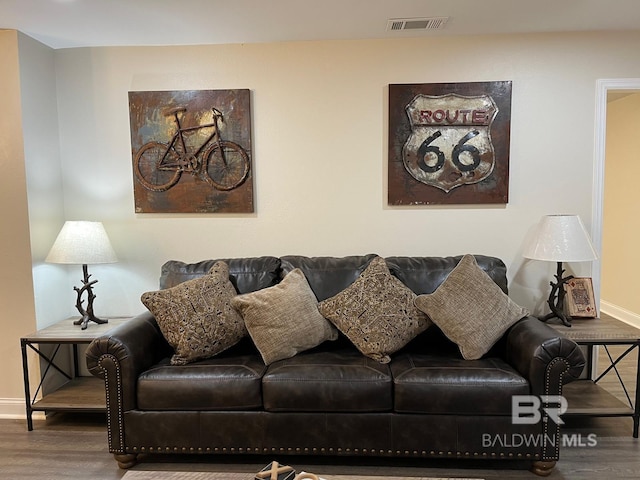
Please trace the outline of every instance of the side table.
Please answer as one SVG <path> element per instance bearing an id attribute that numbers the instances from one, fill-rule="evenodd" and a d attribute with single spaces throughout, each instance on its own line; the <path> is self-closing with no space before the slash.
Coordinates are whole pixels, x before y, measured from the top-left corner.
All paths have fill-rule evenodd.
<path id="1" fill-rule="evenodd" d="M 108 323 L 102 324 L 90 323 L 87 329 L 81 330 L 80 326 L 73 324 L 74 318 L 67 319 L 33 333 L 21 339 L 21 345 L 26 408 L 27 426 L 29 431 L 33 430 L 32 416 L 34 411 L 59 411 L 102 412 L 106 411 L 106 401 L 103 381 L 95 377 L 79 376 L 78 345 L 91 343 L 92 340 L 126 321 L 132 317 L 108 317 Z M 40 358 L 45 361 L 46 366 L 40 377 L 40 382 L 32 398 L 31 394 L 29 377 L 29 363 L 27 353 L 27 347 L 36 352 Z M 35 401 L 47 375 L 52 369 L 62 374 L 68 381 L 56 390 L 43 396 L 40 400 Z M 63 345 L 72 345 L 73 351 L 73 365 L 70 373 L 56 363 L 56 357 Z M 43 353 L 41 348 L 42 344 L 52 344 L 57 346 L 50 355 Z"/>
<path id="2" fill-rule="evenodd" d="M 587 346 L 587 378 L 574 381 L 563 387 L 563 394 L 567 400 L 569 407 L 564 416 L 619 417 L 631 417 L 633 421 L 633 437 L 638 438 L 640 419 L 640 335 L 640 329 L 602 313 L 601 318 L 573 320 L 571 328 L 551 322 L 547 324 L 580 345 Z M 635 392 L 633 399 L 618 370 L 618 364 L 634 350 L 639 354 L 635 367 Z M 627 405 L 598 384 L 603 377 L 611 372 L 615 373 L 627 399 Z M 610 363 L 599 373 L 593 369 L 594 356 L 597 351 L 596 346 L 603 346 Z M 609 348 L 613 345 L 622 345 L 628 347 L 614 359 Z"/>

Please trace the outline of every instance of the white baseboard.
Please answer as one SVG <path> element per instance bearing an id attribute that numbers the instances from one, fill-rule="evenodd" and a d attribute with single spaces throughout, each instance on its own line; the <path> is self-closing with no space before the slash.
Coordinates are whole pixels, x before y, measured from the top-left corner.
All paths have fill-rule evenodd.
<path id="1" fill-rule="evenodd" d="M 600 303 L 600 307 L 601 311 L 635 327 L 640 329 L 640 315 L 636 313 L 630 311 L 621 307 L 601 299 Z"/>
<path id="2" fill-rule="evenodd" d="M 0 398 L 0 419 L 26 419 L 26 411 L 24 398 Z M 35 420 L 38 419 L 45 419 L 44 412 L 33 412 L 32 418 Z"/>

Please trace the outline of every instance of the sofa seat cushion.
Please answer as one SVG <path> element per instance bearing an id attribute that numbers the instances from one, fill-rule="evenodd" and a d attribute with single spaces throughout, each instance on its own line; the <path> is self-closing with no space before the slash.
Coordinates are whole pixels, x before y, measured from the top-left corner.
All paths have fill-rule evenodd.
<path id="1" fill-rule="evenodd" d="M 477 360 L 465 360 L 458 357 L 412 353 L 402 353 L 392 360 L 390 366 L 394 381 L 394 408 L 397 413 L 408 413 L 478 415 L 511 415 L 513 395 L 526 395 L 531 393 L 528 381 L 504 361 L 496 357 L 488 357 Z"/>
<path id="2" fill-rule="evenodd" d="M 262 405 L 261 381 L 266 368 L 260 356 L 256 353 L 236 356 L 216 357 L 182 366 L 170 365 L 168 359 L 154 366 L 140 375 L 137 384 L 137 401 L 139 410 L 245 410 L 260 409 Z"/>
<path id="3" fill-rule="evenodd" d="M 265 410 L 273 412 L 281 411 L 290 412 L 375 412 L 390 411 L 392 407 L 392 380 L 388 365 L 384 365 L 362 355 L 354 349 L 326 351 L 315 350 L 302 353 L 292 358 L 276 362 L 269 366 L 263 378 L 263 400 Z"/>

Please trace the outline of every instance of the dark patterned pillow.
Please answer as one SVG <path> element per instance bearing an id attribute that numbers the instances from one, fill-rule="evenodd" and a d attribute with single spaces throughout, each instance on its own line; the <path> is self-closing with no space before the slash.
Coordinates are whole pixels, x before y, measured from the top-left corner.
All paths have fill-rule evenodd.
<path id="1" fill-rule="evenodd" d="M 320 313 L 334 324 L 365 355 L 382 363 L 388 363 L 390 359 L 389 355 L 399 350 L 431 324 L 427 316 L 414 306 L 415 294 L 399 280 L 391 275 L 384 259 L 377 256 L 356 280 L 343 291 L 319 304 Z"/>
<path id="2" fill-rule="evenodd" d="M 231 300 L 238 294 L 229 279 L 229 272 L 227 264 L 223 262 L 216 262 L 206 275 L 180 284 L 168 289 L 144 293 L 140 299 L 155 317 L 162 333 L 175 352 L 171 360 L 172 365 L 182 365 L 198 360 L 211 357 L 222 352 L 235 344 L 248 334 L 243 319 L 231 306 Z"/>

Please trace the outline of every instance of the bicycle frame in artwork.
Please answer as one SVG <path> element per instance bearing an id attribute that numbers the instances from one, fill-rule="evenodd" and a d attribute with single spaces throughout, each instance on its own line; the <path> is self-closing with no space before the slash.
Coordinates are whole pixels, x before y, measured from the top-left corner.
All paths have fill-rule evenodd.
<path id="1" fill-rule="evenodd" d="M 213 187 L 223 191 L 236 188 L 245 180 L 249 171 L 249 159 L 243 148 L 233 142 L 221 140 L 217 121 L 223 121 L 223 115 L 217 108 L 213 108 L 213 123 L 187 127 L 181 126 L 180 115 L 186 111 L 186 107 L 179 107 L 168 110 L 165 115 L 174 117 L 178 129 L 168 144 L 153 141 L 145 144 L 136 153 L 134 165 L 136 178 L 146 189 L 158 192 L 168 190 L 178 182 L 183 172 L 198 175 Z M 190 151 L 185 141 L 183 133 L 213 127 L 213 131 L 209 136 L 195 151 Z"/>

